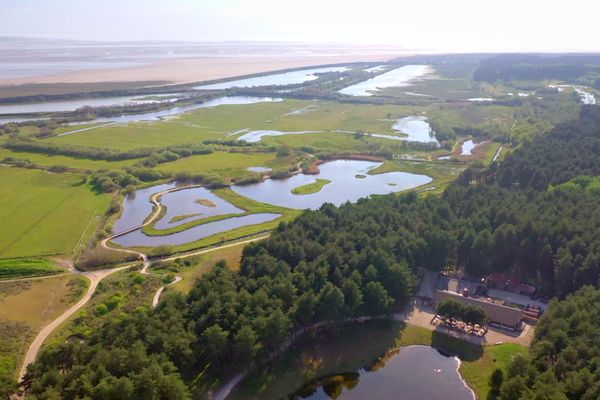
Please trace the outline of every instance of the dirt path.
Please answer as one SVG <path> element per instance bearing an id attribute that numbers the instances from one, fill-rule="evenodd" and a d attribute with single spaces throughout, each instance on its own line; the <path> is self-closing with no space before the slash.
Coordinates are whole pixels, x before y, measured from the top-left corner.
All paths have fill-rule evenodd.
<path id="1" fill-rule="evenodd" d="M 79 301 L 50 323 L 41 330 L 29 347 L 22 364 L 19 374 L 19 382 L 23 379 L 28 365 L 34 362 L 41 347 L 44 342 L 56 328 L 64 322 L 72 315 L 84 306 L 91 298 L 97 287 L 99 282 L 106 277 L 114 273 L 132 267 L 128 265 L 118 268 L 81 273 L 81 275 L 86 277 L 90 280 L 90 284 L 86 293 Z"/>
<path id="2" fill-rule="evenodd" d="M 152 303 L 152 307 L 155 308 L 158 306 L 159 300 L 162 293 L 166 287 L 173 285 L 179 282 L 183 279 L 181 276 L 176 276 L 173 282 L 172 282 L 165 286 L 160 287 L 156 292 L 153 298 Z"/>
<path id="3" fill-rule="evenodd" d="M 85 305 L 91 298 L 101 280 L 112 274 L 130 268 L 138 263 L 134 262 L 118 268 L 84 272 L 73 269 L 71 273 L 85 276 L 91 281 L 86 293 L 79 301 L 42 329 L 31 344 L 24 358 L 19 374 L 19 382 L 23 379 L 28 365 L 34 362 L 44 342 L 52 333 L 57 328 L 71 316 Z M 140 229 L 154 221 L 160 213 L 161 207 L 159 199 L 163 194 L 187 188 L 197 187 L 201 185 L 193 185 L 171 189 L 151 195 L 150 201 L 156 206 L 149 219 L 141 226 L 121 232 L 104 239 L 99 243 L 102 247 L 110 250 L 137 255 L 144 265 L 139 273 L 147 275 L 151 274 L 148 270 L 150 263 L 147 255 L 141 252 L 128 249 L 110 247 L 108 242 L 133 230 Z M 231 247 L 249 243 L 267 238 L 270 234 L 266 234 L 249 239 L 184 254 L 167 257 L 161 260 L 167 261 L 199 255 Z M 183 278 L 177 275 L 174 281 L 167 285 L 160 287 L 153 296 L 152 307 L 154 308 L 158 305 L 161 295 L 166 287 L 180 282 Z M 48 279 L 66 274 L 49 276 L 8 280 L 1 282 L 21 281 L 35 279 Z M 223 396 L 226 396 L 229 392 L 243 377 L 240 377 Z"/>

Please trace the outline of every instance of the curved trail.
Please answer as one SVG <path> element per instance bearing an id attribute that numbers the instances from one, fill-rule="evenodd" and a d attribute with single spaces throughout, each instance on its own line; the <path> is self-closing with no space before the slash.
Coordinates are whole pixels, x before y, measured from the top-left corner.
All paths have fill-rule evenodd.
<path id="1" fill-rule="evenodd" d="M 153 298 L 152 303 L 152 307 L 155 308 L 158 306 L 159 300 L 162 293 L 166 287 L 173 285 L 179 282 L 183 279 L 181 276 L 176 276 L 173 282 L 172 282 L 165 286 L 160 287 L 156 292 Z"/>
<path id="2" fill-rule="evenodd" d="M 73 273 L 87 277 L 90 281 L 90 285 L 85 295 L 75 304 L 41 330 L 29 347 L 22 364 L 19 374 L 19 382 L 21 382 L 26 373 L 28 365 L 34 362 L 44 342 L 52 333 L 57 328 L 76 312 L 82 308 L 92 297 L 100 281 L 111 274 L 127 269 L 137 264 L 137 262 L 133 262 L 117 268 L 84 272 L 73 271 Z M 158 199 L 163 195 L 170 192 L 196 187 L 200 187 L 202 185 L 191 185 L 189 186 L 174 188 L 153 194 L 149 199 L 155 206 L 152 214 L 141 226 L 118 233 L 102 240 L 100 244 L 103 248 L 116 251 L 137 255 L 142 262 L 143 266 L 139 273 L 149 275 L 148 268 L 150 264 L 148 256 L 144 253 L 128 249 L 109 247 L 108 242 L 113 239 L 135 230 L 140 229 L 154 221 L 160 213 L 161 205 Z M 269 234 L 259 236 L 245 240 L 213 247 L 193 252 L 163 258 L 164 261 L 171 261 L 180 258 L 185 258 L 203 254 L 222 249 L 249 243 L 267 238 Z M 174 281 L 167 285 L 160 287 L 156 292 L 152 301 L 152 307 L 154 308 L 158 305 L 161 295 L 166 287 L 180 282 L 183 278 L 180 276 L 176 276 Z M 239 381 L 238 381 L 227 391 L 226 396 Z M 51 278 L 56 276 L 38 277 L 41 278 Z M 29 280 L 32 278 L 24 278 L 20 280 Z"/>
<path id="3" fill-rule="evenodd" d="M 129 268 L 132 265 L 128 265 L 119 268 L 100 270 L 82 273 L 80 274 L 90 279 L 90 285 L 85 295 L 75 304 L 41 330 L 29 347 L 22 364 L 19 374 L 19 381 L 22 381 L 28 365 L 34 362 L 43 343 L 54 330 L 76 312 L 80 309 L 90 300 L 96 289 L 100 281 L 106 277 L 116 272 Z"/>

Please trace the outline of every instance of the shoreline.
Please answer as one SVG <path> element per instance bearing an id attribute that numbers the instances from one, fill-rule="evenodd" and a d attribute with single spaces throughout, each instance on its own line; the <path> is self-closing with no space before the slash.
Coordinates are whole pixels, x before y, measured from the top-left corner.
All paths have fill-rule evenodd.
<path id="1" fill-rule="evenodd" d="M 277 71 L 286 69 L 358 62 L 386 62 L 394 58 L 409 56 L 413 54 L 398 52 L 385 52 L 374 54 L 367 54 L 358 52 L 356 54 L 328 55 L 294 56 L 272 57 L 274 56 L 258 57 L 254 56 L 210 57 L 152 61 L 146 64 L 131 67 L 85 70 L 85 69 L 51 75 L 16 78 L 0 79 L 0 88 L 4 86 L 10 86 L 44 84 L 69 84 L 131 82 L 139 82 L 143 88 L 143 83 L 161 81 L 166 85 L 202 82 Z"/>

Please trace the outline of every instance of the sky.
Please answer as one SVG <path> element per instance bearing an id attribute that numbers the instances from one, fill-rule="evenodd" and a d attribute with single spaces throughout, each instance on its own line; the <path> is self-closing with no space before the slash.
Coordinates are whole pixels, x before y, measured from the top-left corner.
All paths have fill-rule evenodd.
<path id="1" fill-rule="evenodd" d="M 152 40 L 305 42 L 390 45 L 410 49 L 459 52 L 488 51 L 600 51 L 599 28 L 600 2 L 593 0 L 381 0 L 116 0 L 0 0 L 0 36 L 20 36 L 93 40 Z"/>

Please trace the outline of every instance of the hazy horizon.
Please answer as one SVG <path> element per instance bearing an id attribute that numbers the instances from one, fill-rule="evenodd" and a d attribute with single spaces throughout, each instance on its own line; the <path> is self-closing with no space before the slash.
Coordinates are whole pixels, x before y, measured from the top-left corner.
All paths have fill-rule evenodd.
<path id="1" fill-rule="evenodd" d="M 460 0 L 451 3 L 439 0 L 425 0 L 418 3 L 402 3 L 390 0 L 373 0 L 367 5 L 334 0 L 323 2 L 313 0 L 291 3 L 272 0 L 222 0 L 218 2 L 183 0 L 164 2 L 157 0 L 131 0 L 125 3 L 114 0 L 106 0 L 100 8 L 90 1 L 57 0 L 50 3 L 39 0 L 4 0 L 0 6 L 0 13 L 5 17 L 0 29 L 0 36 L 92 41 L 154 41 L 288 43 L 335 45 L 367 45 L 390 46 L 412 50 L 443 52 L 591 52 L 600 51 L 594 20 L 600 6 L 580 0 L 571 1 L 566 8 L 564 2 L 521 1 L 509 0 L 497 3 Z"/>

